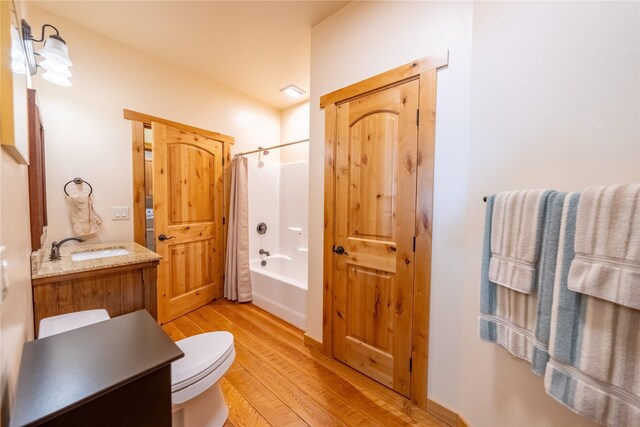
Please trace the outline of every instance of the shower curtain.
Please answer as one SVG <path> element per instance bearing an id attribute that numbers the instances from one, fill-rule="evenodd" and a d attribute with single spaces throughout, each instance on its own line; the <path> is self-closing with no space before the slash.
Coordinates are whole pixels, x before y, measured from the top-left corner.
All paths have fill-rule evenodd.
<path id="1" fill-rule="evenodd" d="M 248 221 L 248 159 L 244 157 L 238 157 L 233 159 L 231 167 L 232 172 L 229 217 L 225 274 L 224 297 L 230 300 L 241 302 L 247 302 L 252 300 L 252 291 L 250 277 L 249 256 Z"/>

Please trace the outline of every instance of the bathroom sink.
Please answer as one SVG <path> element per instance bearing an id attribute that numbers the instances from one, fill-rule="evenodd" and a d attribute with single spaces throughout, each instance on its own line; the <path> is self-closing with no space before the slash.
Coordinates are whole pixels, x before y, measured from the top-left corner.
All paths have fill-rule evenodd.
<path id="1" fill-rule="evenodd" d="M 123 248 L 116 248 L 112 249 L 107 249 L 74 253 L 70 256 L 73 261 L 83 261 L 95 259 L 105 258 L 119 256 L 128 255 L 132 253 L 128 250 Z"/>

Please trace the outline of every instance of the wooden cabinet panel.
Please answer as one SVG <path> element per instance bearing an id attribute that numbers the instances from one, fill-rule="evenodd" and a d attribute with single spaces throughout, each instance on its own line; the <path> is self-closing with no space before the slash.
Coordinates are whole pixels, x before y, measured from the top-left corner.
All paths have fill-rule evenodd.
<path id="1" fill-rule="evenodd" d="M 35 333 L 38 334 L 40 320 L 52 316 L 90 309 L 105 309 L 113 317 L 143 309 L 147 310 L 153 317 L 157 319 L 156 294 L 156 268 L 157 262 L 111 268 L 102 270 L 78 273 L 35 280 L 33 286 Z"/>
<path id="2" fill-rule="evenodd" d="M 30 164 L 28 168 L 31 235 L 31 240 L 32 250 L 37 250 L 41 248 L 41 239 L 44 227 L 47 226 L 46 178 L 45 167 L 44 130 L 36 97 L 36 91 L 32 89 L 28 89 L 28 121 L 29 143 L 29 152 Z"/>

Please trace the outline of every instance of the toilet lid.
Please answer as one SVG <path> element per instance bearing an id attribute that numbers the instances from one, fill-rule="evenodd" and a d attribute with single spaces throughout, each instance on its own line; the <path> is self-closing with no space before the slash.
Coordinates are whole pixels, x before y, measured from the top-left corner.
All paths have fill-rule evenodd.
<path id="1" fill-rule="evenodd" d="M 225 331 L 219 331 L 215 332 L 205 333 L 186 338 L 175 343 L 183 352 L 186 355 L 171 364 L 172 391 L 183 388 L 199 380 L 210 373 L 227 358 L 233 348 L 233 335 Z"/>

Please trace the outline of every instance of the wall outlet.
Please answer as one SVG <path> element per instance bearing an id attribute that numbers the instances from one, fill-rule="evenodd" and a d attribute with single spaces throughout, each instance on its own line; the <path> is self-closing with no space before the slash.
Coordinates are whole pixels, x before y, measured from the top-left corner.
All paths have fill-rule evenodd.
<path id="1" fill-rule="evenodd" d="M 112 207 L 111 214 L 112 220 L 116 221 L 117 220 L 129 220 L 130 217 L 129 212 L 129 207 L 127 206 L 119 206 L 117 207 Z"/>

